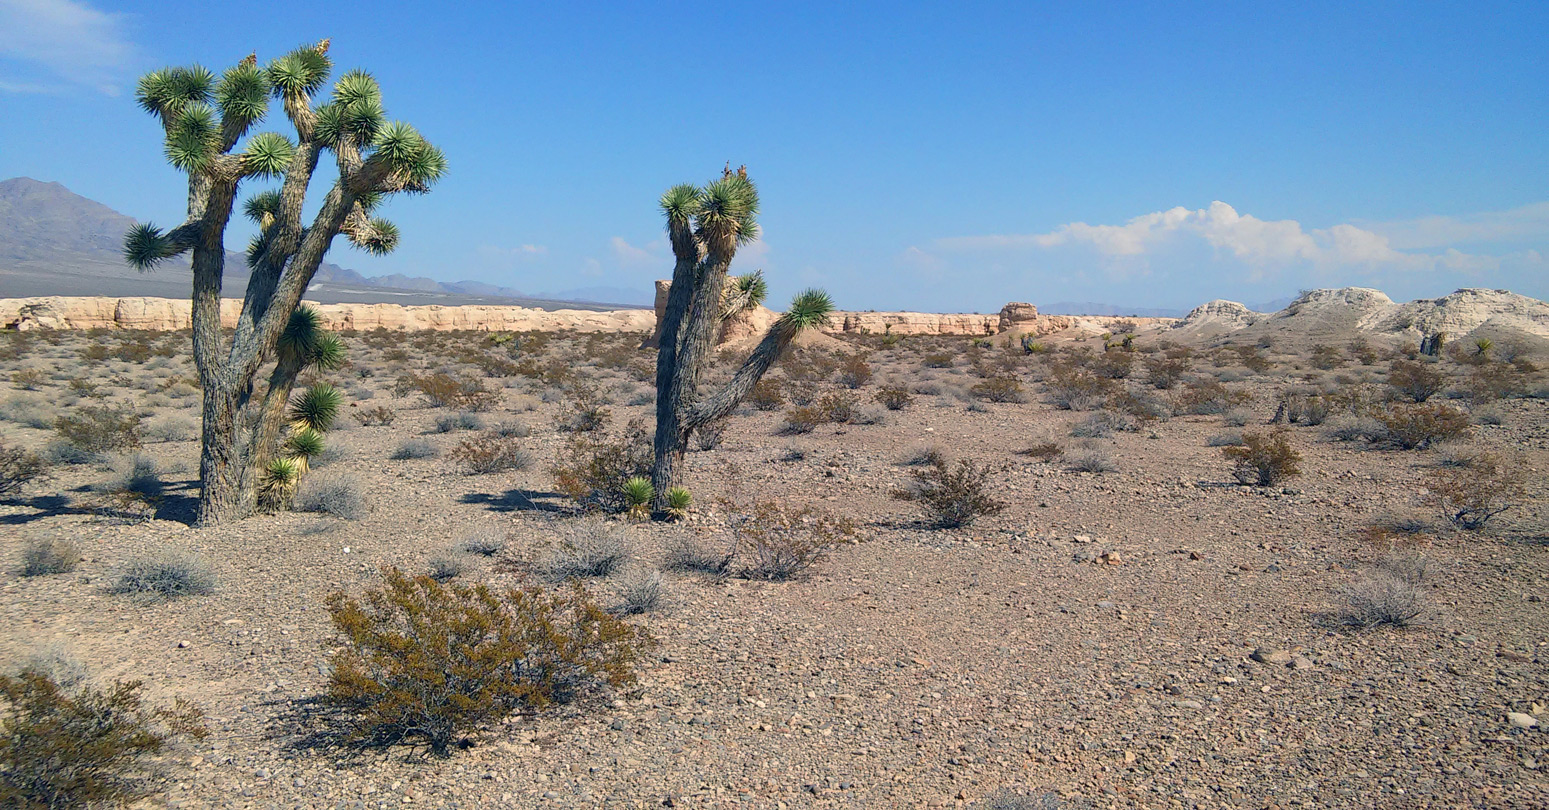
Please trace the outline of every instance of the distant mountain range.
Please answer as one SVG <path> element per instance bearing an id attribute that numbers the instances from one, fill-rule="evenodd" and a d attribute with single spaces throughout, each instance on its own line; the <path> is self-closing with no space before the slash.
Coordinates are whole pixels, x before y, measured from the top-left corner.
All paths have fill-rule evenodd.
<path id="1" fill-rule="evenodd" d="M 75 193 L 58 183 L 19 177 L 0 181 L 0 297 L 63 295 L 143 296 L 183 298 L 188 296 L 192 276 L 185 259 L 150 273 L 138 273 L 121 259 L 122 236 L 137 220 Z M 369 276 L 325 261 L 315 276 L 307 298 L 325 303 L 472 304 L 501 304 L 561 308 L 607 309 L 597 302 L 638 307 L 646 293 L 610 288 L 595 288 L 531 295 L 516 289 L 474 281 L 445 282 L 403 275 Z M 239 295 L 248 276 L 245 259 L 241 253 L 227 252 L 225 286 L 228 295 Z"/>

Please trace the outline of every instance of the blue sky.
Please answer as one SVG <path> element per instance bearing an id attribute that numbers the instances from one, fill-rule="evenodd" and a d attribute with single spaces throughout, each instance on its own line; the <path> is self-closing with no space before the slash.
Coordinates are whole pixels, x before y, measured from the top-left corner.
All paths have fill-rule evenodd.
<path id="1" fill-rule="evenodd" d="M 486 281 L 534 292 L 605 286 L 647 292 L 671 267 L 654 200 L 670 183 L 710 179 L 724 163 L 746 164 L 763 193 L 765 239 L 739 256 L 736 270 L 766 269 L 776 301 L 809 284 L 828 288 L 843 309 L 994 310 L 1009 300 L 1185 308 L 1214 297 L 1259 302 L 1322 286 L 1374 285 L 1400 300 L 1489 285 L 1549 299 L 1549 3 L 800 3 L 729 4 L 293 3 L 240 4 L 0 0 L 0 175 L 54 180 L 142 220 L 180 222 L 184 182 L 162 159 L 158 127 L 132 103 L 134 77 L 157 66 L 198 62 L 220 70 L 256 49 L 261 61 L 327 36 L 338 71 L 363 66 L 380 78 L 390 116 L 411 122 L 447 152 L 452 172 L 429 196 L 398 199 L 387 210 L 404 234 L 397 254 L 373 259 L 338 243 L 329 259 L 361 271 Z M 235 228 L 227 243 L 240 248 L 248 235 Z M 289 131 L 277 110 L 266 126 Z"/>

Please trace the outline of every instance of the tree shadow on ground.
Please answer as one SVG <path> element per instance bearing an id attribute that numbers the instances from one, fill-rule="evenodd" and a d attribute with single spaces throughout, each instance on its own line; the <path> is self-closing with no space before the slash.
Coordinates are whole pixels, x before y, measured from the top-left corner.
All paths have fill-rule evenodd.
<path id="1" fill-rule="evenodd" d="M 575 511 L 570 504 L 570 499 L 560 493 L 518 489 L 512 489 L 499 494 L 485 493 L 466 493 L 459 498 L 460 503 L 485 505 L 490 511 L 501 512 L 537 512 L 567 514 Z"/>

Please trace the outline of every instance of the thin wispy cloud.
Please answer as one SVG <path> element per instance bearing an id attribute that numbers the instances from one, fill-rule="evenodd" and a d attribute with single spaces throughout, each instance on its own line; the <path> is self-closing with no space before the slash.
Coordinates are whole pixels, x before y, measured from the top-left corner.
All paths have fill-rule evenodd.
<path id="1" fill-rule="evenodd" d="M 1244 264 L 1255 277 L 1286 267 L 1308 267 L 1318 270 L 1355 269 L 1425 271 L 1432 270 L 1474 273 L 1498 270 L 1506 263 L 1541 262 L 1543 258 L 1531 250 L 1496 255 L 1465 252 L 1450 245 L 1526 238 L 1549 234 L 1549 203 L 1469 217 L 1438 217 L 1363 227 L 1346 223 L 1324 228 L 1306 228 L 1296 220 L 1265 220 L 1238 211 L 1228 204 L 1217 200 L 1201 210 L 1179 207 L 1140 216 L 1118 225 L 1072 222 L 1045 233 L 953 237 L 936 240 L 935 247 L 942 252 L 1039 252 L 1065 248 L 1087 249 L 1116 268 L 1144 268 L 1153 257 L 1204 246 L 1219 260 Z"/>
<path id="2" fill-rule="evenodd" d="M 77 0 L 0 0 L 0 93 L 55 93 L 84 88 L 110 95 L 119 95 L 128 84 L 137 50 L 127 34 L 127 15 L 101 11 Z"/>

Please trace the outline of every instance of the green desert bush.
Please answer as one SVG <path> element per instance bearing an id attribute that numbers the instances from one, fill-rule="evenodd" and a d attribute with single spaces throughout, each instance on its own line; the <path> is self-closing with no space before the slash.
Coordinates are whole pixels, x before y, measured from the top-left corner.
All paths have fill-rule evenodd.
<path id="1" fill-rule="evenodd" d="M 332 656 L 326 702 L 343 725 L 343 742 L 369 748 L 408 746 L 446 757 L 465 736 L 519 712 L 535 711 L 570 702 L 594 690 L 626 687 L 636 682 L 635 667 L 651 643 L 650 636 L 602 608 L 579 584 L 551 591 L 535 588 L 495 590 L 486 585 L 442 584 L 427 576 L 411 578 L 395 568 L 383 570 L 383 585 L 358 599 L 339 592 L 329 597 L 327 607 L 344 648 Z"/>
<path id="2" fill-rule="evenodd" d="M 1488 452 L 1479 452 L 1471 456 L 1466 464 L 1432 470 L 1426 477 L 1427 497 L 1454 527 L 1470 531 L 1482 529 L 1493 518 L 1519 505 L 1526 494 L 1526 475 L 1519 460 Z"/>
<path id="3" fill-rule="evenodd" d="M 139 447 L 141 440 L 141 417 L 132 409 L 124 407 L 98 406 L 85 406 L 77 409 L 70 415 L 58 417 L 53 425 L 56 433 L 73 447 L 90 454 L 100 454 Z"/>
<path id="4" fill-rule="evenodd" d="M 914 502 L 921 506 L 930 525 L 937 528 L 955 528 L 968 525 L 980 517 L 994 515 L 1004 510 L 1007 505 L 989 495 L 989 486 L 996 470 L 987 464 L 977 465 L 964 458 L 954 467 L 943 458 L 937 458 L 929 466 L 913 471 L 910 485 L 893 493 L 895 498 Z"/>
<path id="5" fill-rule="evenodd" d="M 772 411 L 777 410 L 785 403 L 785 396 L 778 381 L 766 378 L 761 380 L 754 385 L 746 401 L 754 408 L 761 411 Z"/>
<path id="6" fill-rule="evenodd" d="M 622 492 L 624 483 L 631 478 L 650 475 L 654 454 L 652 439 L 643 421 L 632 421 L 621 434 L 614 436 L 598 433 L 579 433 L 571 435 L 559 459 L 551 469 L 558 490 L 584 508 L 616 513 L 625 511 L 629 506 Z"/>
<path id="7" fill-rule="evenodd" d="M 9 447 L 0 442 L 0 496 L 13 495 L 22 491 L 27 485 L 44 477 L 47 473 L 47 463 L 36 454 L 19 447 Z"/>
<path id="8" fill-rule="evenodd" d="M 55 538 L 36 538 L 29 541 L 23 548 L 21 565 L 18 572 L 21 576 L 28 577 L 52 575 L 73 571 L 81 559 L 79 548 L 73 541 Z"/>
<path id="9" fill-rule="evenodd" d="M 1370 415 L 1384 428 L 1374 442 L 1383 446 L 1404 450 L 1421 449 L 1465 435 L 1470 428 L 1470 421 L 1465 413 L 1448 405 L 1436 403 L 1412 404 L 1394 403 L 1386 407 L 1374 409 Z"/>
<path id="10" fill-rule="evenodd" d="M 1388 376 L 1388 384 L 1397 393 L 1416 403 L 1424 403 L 1431 397 L 1445 389 L 1447 382 L 1446 375 L 1441 372 L 1433 362 L 1417 361 L 1399 359 L 1392 362 Z"/>
<path id="11" fill-rule="evenodd" d="M 757 500 L 749 504 L 733 505 L 728 502 L 733 539 L 732 565 L 738 577 L 769 581 L 786 581 L 797 577 L 829 554 L 831 549 L 855 536 L 855 525 L 849 520 L 810 506 L 796 507 L 777 500 Z"/>
<path id="12" fill-rule="evenodd" d="M 61 810 L 68 808 L 124 806 L 150 795 L 149 787 L 160 774 L 155 757 L 181 736 L 200 739 L 207 735 L 200 710 L 179 699 L 170 707 L 149 706 L 141 697 L 141 681 L 119 681 L 102 691 L 89 685 L 65 686 L 31 667 L 14 676 L 0 676 L 0 695 L 5 701 L 4 720 L 0 724 L 0 806 L 17 810 Z"/>
<path id="13" fill-rule="evenodd" d="M 1283 427 L 1269 432 L 1243 432 L 1241 445 L 1222 447 L 1223 456 L 1234 464 L 1234 474 L 1242 483 L 1260 486 L 1272 486 L 1289 477 L 1301 474 L 1299 464 L 1302 459 L 1301 454 L 1291 447 L 1287 432 Z"/>
<path id="14" fill-rule="evenodd" d="M 487 434 L 479 437 L 465 440 L 452 450 L 450 455 L 464 473 L 470 475 L 481 475 L 499 472 L 527 470 L 532 466 L 532 457 L 521 447 L 518 439 L 501 437 L 494 434 Z"/>
<path id="15" fill-rule="evenodd" d="M 898 387 L 887 387 L 878 391 L 874 396 L 874 400 L 889 410 L 896 411 L 904 409 L 913 401 L 913 397 L 908 390 Z"/>

